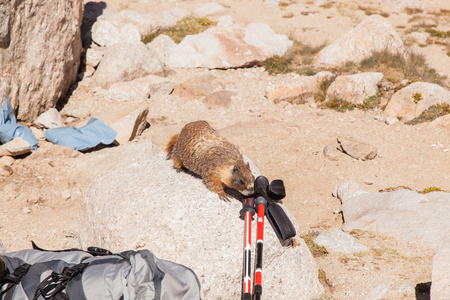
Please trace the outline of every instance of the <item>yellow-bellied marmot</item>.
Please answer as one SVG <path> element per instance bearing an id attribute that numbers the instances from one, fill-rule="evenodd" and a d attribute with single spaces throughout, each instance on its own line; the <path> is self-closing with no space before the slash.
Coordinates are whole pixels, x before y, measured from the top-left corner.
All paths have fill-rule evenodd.
<path id="1" fill-rule="evenodd" d="M 197 121 L 186 124 L 181 132 L 173 136 L 168 143 L 166 149 L 168 159 L 172 159 L 174 166 L 179 173 L 183 167 L 201 176 L 207 186 L 211 191 L 216 192 L 221 200 L 225 201 L 229 201 L 229 195 L 225 193 L 224 188 L 226 186 L 237 190 L 245 195 L 250 195 L 254 193 L 254 177 L 252 174 L 248 163 L 244 163 L 243 158 L 239 151 L 235 146 L 219 136 L 213 128 L 205 121 Z"/>

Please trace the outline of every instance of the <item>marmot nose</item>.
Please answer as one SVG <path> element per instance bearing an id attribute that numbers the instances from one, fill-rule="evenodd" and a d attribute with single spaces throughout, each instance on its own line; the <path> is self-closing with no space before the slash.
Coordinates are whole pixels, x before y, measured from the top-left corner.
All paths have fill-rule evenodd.
<path id="1" fill-rule="evenodd" d="M 253 194 L 254 194 L 254 188 L 252 187 L 248 189 L 247 189 L 242 192 L 245 196 L 249 196 Z"/>

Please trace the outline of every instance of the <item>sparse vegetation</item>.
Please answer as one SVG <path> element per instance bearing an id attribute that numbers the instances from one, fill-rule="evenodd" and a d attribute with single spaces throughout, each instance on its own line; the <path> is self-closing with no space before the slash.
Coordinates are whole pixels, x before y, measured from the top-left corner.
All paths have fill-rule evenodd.
<path id="1" fill-rule="evenodd" d="M 438 74 L 435 69 L 429 67 L 426 63 L 424 56 L 410 52 L 406 55 L 392 53 L 386 50 L 375 52 L 369 57 L 363 60 L 359 64 L 347 62 L 340 70 L 343 73 L 354 73 L 358 71 L 368 72 L 375 71 L 383 73 L 386 78 L 390 78 L 392 82 L 399 82 L 404 79 L 409 78 L 412 82 L 417 81 L 424 81 L 444 85 L 446 77 Z"/>
<path id="2" fill-rule="evenodd" d="M 318 278 L 321 283 L 326 286 L 330 288 L 334 287 L 327 277 L 325 271 L 323 269 L 319 268 L 318 271 Z"/>
<path id="3" fill-rule="evenodd" d="M 326 248 L 315 243 L 314 239 L 319 233 L 316 231 L 311 231 L 306 234 L 300 236 L 305 242 L 314 257 L 323 257 L 329 254 Z"/>
<path id="4" fill-rule="evenodd" d="M 442 103 L 440 104 L 430 106 L 427 110 L 426 110 L 418 117 L 411 120 L 405 123 L 406 124 L 411 125 L 415 125 L 421 123 L 434 121 L 437 118 L 445 115 L 450 114 L 450 105 L 446 103 Z"/>
<path id="5" fill-rule="evenodd" d="M 406 7 L 405 10 L 405 12 L 409 15 L 420 13 L 424 12 L 423 11 L 422 9 L 418 8 L 414 8 Z"/>
<path id="6" fill-rule="evenodd" d="M 282 16 L 284 18 L 293 18 L 294 16 L 294 14 L 292 13 L 288 13 Z"/>
<path id="7" fill-rule="evenodd" d="M 314 96 L 314 100 L 317 102 L 324 102 L 326 99 L 327 92 L 329 87 L 335 79 L 335 77 L 331 77 L 333 78 L 327 78 L 325 79 L 320 83 L 318 91 L 316 92 Z"/>
<path id="8" fill-rule="evenodd" d="M 354 110 L 356 106 L 352 103 L 338 98 L 332 98 L 324 103 L 324 106 L 327 108 L 332 109 L 338 112 L 343 112 L 350 111 Z"/>
<path id="9" fill-rule="evenodd" d="M 362 104 L 357 105 L 357 108 L 366 111 L 372 109 L 373 109 L 379 105 L 380 103 L 380 97 L 377 93 L 377 95 L 374 95 L 364 100 Z"/>
<path id="10" fill-rule="evenodd" d="M 290 5 L 290 3 L 286 2 L 279 2 L 278 6 L 279 5 L 281 7 L 286 7 Z"/>
<path id="11" fill-rule="evenodd" d="M 374 8 L 361 6 L 358 6 L 358 9 L 363 11 L 366 15 L 370 15 L 369 16 L 374 14 L 378 14 L 386 18 L 390 16 L 389 15 L 388 13 L 379 11 Z"/>
<path id="12" fill-rule="evenodd" d="M 291 64 L 289 60 L 284 56 L 281 57 L 277 55 L 268 58 L 261 62 L 261 66 L 265 68 L 266 71 L 270 74 L 283 74 L 288 73 L 293 71 L 291 67 Z"/>
<path id="13" fill-rule="evenodd" d="M 281 56 L 274 56 L 267 59 L 260 64 L 260 65 L 264 67 L 269 74 L 282 74 L 292 72 L 296 72 L 301 75 L 314 75 L 316 72 L 312 66 L 313 60 L 314 55 L 318 53 L 326 45 L 324 44 L 315 47 L 301 43 L 295 40 L 293 46 L 289 49 L 285 55 Z"/>
<path id="14" fill-rule="evenodd" d="M 419 191 L 419 193 L 424 194 L 430 193 L 433 192 L 442 191 L 440 192 L 444 192 L 446 191 L 438 187 L 434 186 L 429 186 L 431 187 L 428 187 L 421 191 Z"/>
<path id="15" fill-rule="evenodd" d="M 450 37 L 450 31 L 440 31 L 430 28 L 426 28 L 428 29 L 424 30 L 430 34 L 430 36 L 440 38 L 446 38 Z"/>
<path id="16" fill-rule="evenodd" d="M 155 38 L 161 34 L 165 34 L 169 36 L 175 43 L 180 43 L 183 39 L 187 35 L 197 34 L 202 32 L 214 24 L 212 21 L 207 18 L 195 18 L 187 17 L 180 20 L 173 26 L 165 29 L 159 30 L 146 36 L 142 37 L 142 42 L 146 44 L 151 42 Z"/>

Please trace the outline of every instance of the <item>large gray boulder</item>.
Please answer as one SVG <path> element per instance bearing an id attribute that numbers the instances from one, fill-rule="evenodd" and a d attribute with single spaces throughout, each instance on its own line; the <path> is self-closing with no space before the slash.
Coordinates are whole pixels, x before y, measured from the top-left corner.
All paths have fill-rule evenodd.
<path id="1" fill-rule="evenodd" d="M 387 50 L 391 52 L 400 54 L 406 57 L 407 53 L 406 49 L 402 41 L 390 23 L 386 22 L 384 18 L 378 15 L 372 15 L 358 25 L 354 28 L 320 51 L 316 60 L 317 63 L 328 66 L 339 66 L 348 61 L 358 62 L 372 55 L 373 52 Z"/>
<path id="2" fill-rule="evenodd" d="M 441 249 L 434 254 L 433 259 L 432 283 L 431 287 L 431 299 L 436 300 L 441 300 L 450 299 L 450 248 L 446 247 Z"/>
<path id="3" fill-rule="evenodd" d="M 83 247 L 94 245 L 116 251 L 145 248 L 151 250 L 157 257 L 177 262 L 187 266 L 194 270 L 201 282 L 203 299 L 240 299 L 242 276 L 244 223 L 238 218 L 242 205 L 237 199 L 229 203 L 220 201 L 216 194 L 208 190 L 201 179 L 185 172 L 177 173 L 172 166 L 172 162 L 165 159 L 165 155 L 149 143 L 143 144 L 128 144 L 120 147 L 120 157 L 126 157 L 125 162 L 95 180 L 86 192 L 83 200 L 81 221 L 84 225 L 80 233 L 80 239 Z M 318 299 L 323 293 L 323 288 L 318 281 L 317 270 L 314 260 L 303 240 L 296 237 L 296 247 L 282 247 L 268 222 L 265 227 L 264 248 L 264 297 L 268 299 Z M 254 220 L 252 228 L 255 237 L 256 222 Z"/>
<path id="4" fill-rule="evenodd" d="M 235 24 L 223 27 L 211 27 L 202 33 L 193 35 L 189 35 L 184 38 L 181 43 L 170 49 L 166 56 L 165 64 L 169 67 L 174 68 L 185 68 L 204 67 L 212 69 L 217 68 L 221 68 L 225 69 L 252 65 L 271 56 L 277 55 L 282 56 L 293 43 L 286 35 L 276 34 L 267 24 L 261 23 L 252 23 L 247 25 Z"/>
<path id="5" fill-rule="evenodd" d="M 345 222 L 343 226 L 343 231 L 349 231 L 357 229 L 368 231 L 379 232 L 397 237 L 409 241 L 418 241 L 427 247 L 432 247 L 438 249 L 447 245 L 450 240 L 450 231 L 445 229 L 450 227 L 450 193 L 440 192 L 434 192 L 426 194 L 422 194 L 406 189 L 391 192 L 375 193 L 369 193 L 362 190 L 358 184 L 344 180 L 337 183 L 332 194 L 341 200 L 343 214 Z"/>
<path id="6" fill-rule="evenodd" d="M 55 106 L 56 102 L 67 92 L 71 84 L 76 80 L 80 61 L 80 54 L 82 49 L 80 31 L 83 0 L 54 0 L 50 1 L 28 0 L 5 0 L 0 2 L 0 64 L 1 68 L 0 83 L 0 96 L 1 102 L 8 94 L 14 108 L 18 109 L 17 116 L 20 120 L 33 121 L 41 113 Z"/>

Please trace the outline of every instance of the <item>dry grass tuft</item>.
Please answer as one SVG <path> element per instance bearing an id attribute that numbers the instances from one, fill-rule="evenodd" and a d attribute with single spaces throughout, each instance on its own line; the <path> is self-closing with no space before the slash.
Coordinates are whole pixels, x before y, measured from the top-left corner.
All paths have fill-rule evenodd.
<path id="1" fill-rule="evenodd" d="M 421 123 L 434 121 L 437 118 L 445 115 L 450 114 L 450 105 L 446 103 L 442 103 L 440 104 L 430 106 L 427 110 L 426 110 L 418 117 L 411 120 L 405 123 L 406 124 L 411 125 L 415 125 Z"/>
<path id="2" fill-rule="evenodd" d="M 180 20 L 173 26 L 163 29 L 157 31 L 146 36 L 142 38 L 142 42 L 146 44 L 149 43 L 160 34 L 165 34 L 169 36 L 175 43 L 179 43 L 183 40 L 185 36 L 190 35 L 197 34 L 202 32 L 212 26 L 216 24 L 207 18 L 197 18 L 187 17 Z"/>

